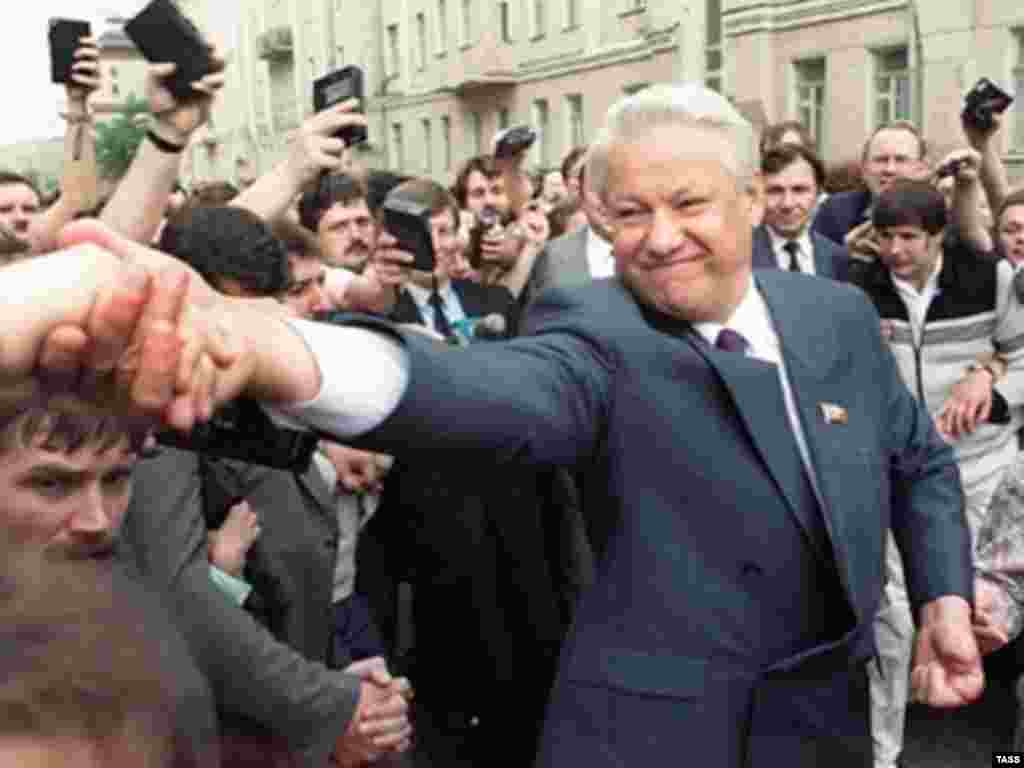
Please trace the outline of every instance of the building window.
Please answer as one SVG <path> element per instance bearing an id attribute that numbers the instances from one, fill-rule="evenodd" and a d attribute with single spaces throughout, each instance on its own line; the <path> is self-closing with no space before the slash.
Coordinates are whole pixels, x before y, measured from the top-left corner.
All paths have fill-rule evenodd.
<path id="1" fill-rule="evenodd" d="M 531 11 L 531 39 L 535 39 L 543 37 L 546 29 L 545 0 L 529 0 Z"/>
<path id="2" fill-rule="evenodd" d="M 907 47 L 902 47 L 875 52 L 875 120 L 877 126 L 900 120 L 912 120 L 911 77 Z"/>
<path id="3" fill-rule="evenodd" d="M 426 18 L 424 13 L 421 12 L 416 14 L 415 20 L 416 24 L 417 43 L 416 54 L 417 58 L 416 63 L 418 71 L 422 71 L 426 68 L 427 48 L 427 37 Z"/>
<path id="4" fill-rule="evenodd" d="M 400 58 L 399 29 L 397 24 L 392 24 L 387 26 L 388 47 L 389 55 L 389 70 L 388 74 L 392 76 L 397 76 L 400 71 Z"/>
<path id="5" fill-rule="evenodd" d="M 581 94 L 573 94 L 566 96 L 567 118 L 567 143 L 569 147 L 583 146 L 586 142 L 585 137 L 583 107 L 583 98 Z"/>
<path id="6" fill-rule="evenodd" d="M 469 46 L 472 42 L 473 28 L 472 24 L 473 20 L 472 15 L 472 0 L 460 0 L 461 4 L 460 23 L 460 44 L 463 46 Z"/>
<path id="7" fill-rule="evenodd" d="M 447 171 L 451 170 L 452 164 L 451 125 L 449 116 L 446 115 L 441 117 L 442 148 L 443 150 L 443 170 Z"/>
<path id="8" fill-rule="evenodd" d="M 824 144 L 826 99 L 826 63 L 824 57 L 796 62 L 794 66 L 796 86 L 796 113 L 798 119 L 812 136 L 819 151 Z"/>
<path id="9" fill-rule="evenodd" d="M 579 9 L 578 4 L 579 0 L 564 0 L 564 14 L 565 22 L 564 26 L 566 30 L 576 29 L 579 25 Z"/>
<path id="10" fill-rule="evenodd" d="M 1014 84 L 1013 91 L 1018 100 L 1024 99 L 1024 29 L 1018 29 L 1015 33 L 1017 51 L 1016 62 L 1013 72 L 1012 80 Z M 1019 101 L 1012 109 L 1012 113 L 1015 117 L 1013 128 L 1013 146 L 1017 151 L 1024 152 L 1024 108 Z"/>
<path id="11" fill-rule="evenodd" d="M 710 88 L 719 92 L 723 91 L 723 57 L 721 11 L 721 0 L 706 0 L 705 7 L 706 16 L 705 57 L 705 84 Z"/>
<path id="12" fill-rule="evenodd" d="M 649 87 L 650 83 L 646 82 L 641 82 L 637 83 L 632 83 L 623 87 L 623 91 L 625 95 L 630 96 L 635 94 Z"/>
<path id="13" fill-rule="evenodd" d="M 550 164 L 550 156 L 549 106 L 546 99 L 538 99 L 533 102 L 533 125 L 538 134 L 534 147 L 535 154 L 535 164 L 546 169 Z"/>
<path id="14" fill-rule="evenodd" d="M 432 173 L 433 168 L 432 159 L 432 125 L 429 118 L 422 118 L 421 123 L 422 135 L 424 150 L 422 168 L 423 173 L 428 174 Z"/>
<path id="15" fill-rule="evenodd" d="M 447 45 L 447 5 L 446 0 L 437 0 L 436 48 L 438 53 L 442 53 L 446 51 Z"/>
<path id="16" fill-rule="evenodd" d="M 403 131 L 401 123 L 392 123 L 393 168 L 400 171 L 404 169 L 405 165 L 405 152 Z"/>
<path id="17" fill-rule="evenodd" d="M 510 113 L 508 108 L 500 108 L 498 114 L 498 130 L 506 130 L 510 125 Z"/>
<path id="18" fill-rule="evenodd" d="M 120 91 L 118 83 L 112 83 L 111 88 L 111 92 L 113 96 L 120 96 Z"/>
<path id="19" fill-rule="evenodd" d="M 475 111 L 472 115 L 472 129 L 473 151 L 473 155 L 480 155 L 483 150 L 483 122 L 481 114 Z"/>
<path id="20" fill-rule="evenodd" d="M 507 44 L 512 42 L 510 12 L 510 6 L 508 0 L 504 0 L 498 4 L 500 35 L 500 41 Z"/>

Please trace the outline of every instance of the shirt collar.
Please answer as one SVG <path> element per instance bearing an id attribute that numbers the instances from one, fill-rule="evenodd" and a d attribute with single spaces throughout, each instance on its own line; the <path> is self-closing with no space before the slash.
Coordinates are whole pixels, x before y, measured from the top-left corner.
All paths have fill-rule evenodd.
<path id="1" fill-rule="evenodd" d="M 752 277 L 742 300 L 726 323 L 708 322 L 693 323 L 693 328 L 714 347 L 720 330 L 727 327 L 743 335 L 751 346 L 752 350 L 763 349 L 767 346 L 777 346 L 778 342 L 771 321 L 767 306 Z"/>
<path id="2" fill-rule="evenodd" d="M 808 257 L 812 256 L 813 252 L 813 246 L 809 232 L 809 227 L 805 226 L 800 235 L 794 238 L 780 236 L 770 225 L 765 227 L 769 234 L 772 244 L 773 252 L 778 253 L 782 250 L 782 246 L 791 240 L 796 241 L 800 248 L 800 255 Z"/>
<path id="3" fill-rule="evenodd" d="M 939 279 L 942 272 L 944 261 L 944 256 L 940 253 L 932 273 L 929 277 L 923 289 L 919 292 L 915 286 L 910 282 L 899 278 L 890 272 L 890 276 L 895 287 L 901 291 L 916 295 L 922 296 L 931 295 L 935 293 L 938 287 Z"/>
<path id="4" fill-rule="evenodd" d="M 415 303 L 420 307 L 428 306 L 432 290 L 408 281 L 404 287 L 409 293 Z M 453 289 L 451 281 L 447 281 L 444 286 L 440 286 L 438 292 L 445 304 L 450 304 L 453 299 L 454 295 Z"/>

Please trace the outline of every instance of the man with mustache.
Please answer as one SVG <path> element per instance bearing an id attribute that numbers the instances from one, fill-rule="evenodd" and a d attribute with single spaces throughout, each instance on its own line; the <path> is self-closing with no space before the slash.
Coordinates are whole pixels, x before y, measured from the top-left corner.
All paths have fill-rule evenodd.
<path id="1" fill-rule="evenodd" d="M 354 178 L 346 174 L 339 174 L 325 178 L 318 186 L 316 190 L 303 196 L 299 208 L 301 224 L 317 235 L 323 260 L 330 266 L 342 267 L 355 272 L 362 272 L 373 254 L 376 244 L 376 225 L 368 205 L 366 188 Z"/>

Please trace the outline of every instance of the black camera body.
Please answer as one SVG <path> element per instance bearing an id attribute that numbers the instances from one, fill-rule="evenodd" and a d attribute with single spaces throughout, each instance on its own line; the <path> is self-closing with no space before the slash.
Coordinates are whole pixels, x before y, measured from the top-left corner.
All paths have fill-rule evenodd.
<path id="1" fill-rule="evenodd" d="M 528 149 L 534 144 L 537 138 L 537 132 L 532 128 L 526 125 L 520 125 L 509 128 L 498 134 L 496 138 L 494 154 L 496 158 L 503 158 L 515 156 Z"/>
<path id="2" fill-rule="evenodd" d="M 1005 92 L 987 78 L 982 78 L 965 94 L 962 118 L 967 124 L 981 130 L 990 130 L 994 125 L 993 115 L 1003 113 L 1014 100 L 1013 96 Z"/>
<path id="3" fill-rule="evenodd" d="M 156 435 L 158 443 L 183 450 L 200 453 L 213 458 L 227 458 L 278 469 L 302 472 L 308 468 L 318 439 L 313 433 L 286 429 L 276 426 L 257 403 L 247 400 L 237 400 L 220 408 L 209 422 L 197 425 L 188 435 L 169 430 Z"/>
<path id="4" fill-rule="evenodd" d="M 431 211 L 428 207 L 416 201 L 392 192 L 385 199 L 382 205 L 384 229 L 398 240 L 397 248 L 414 256 L 413 269 L 425 272 L 433 272 L 435 265 L 435 259 L 430 222 Z"/>
<path id="5" fill-rule="evenodd" d="M 149 63 L 173 62 L 177 65 L 175 71 L 164 80 L 164 85 L 178 101 L 187 101 L 201 95 L 192 89 L 191 84 L 222 68 L 214 62 L 211 47 L 204 39 L 191 20 L 184 16 L 172 0 L 153 0 L 124 25 L 124 31 Z"/>
<path id="6" fill-rule="evenodd" d="M 356 66 L 346 66 L 315 80 L 313 86 L 314 111 L 320 112 L 349 99 L 358 99 L 360 106 L 353 112 L 364 113 L 364 79 L 362 70 Z M 347 146 L 364 143 L 368 138 L 366 126 L 344 126 L 334 135 L 344 141 Z"/>
<path id="7" fill-rule="evenodd" d="M 75 52 L 81 45 L 81 38 L 91 36 L 91 25 L 88 21 L 62 18 L 54 18 L 49 20 L 49 29 L 48 34 L 51 62 L 51 81 L 55 84 L 66 84 L 72 82 L 72 71 L 75 61 L 74 56 Z"/>

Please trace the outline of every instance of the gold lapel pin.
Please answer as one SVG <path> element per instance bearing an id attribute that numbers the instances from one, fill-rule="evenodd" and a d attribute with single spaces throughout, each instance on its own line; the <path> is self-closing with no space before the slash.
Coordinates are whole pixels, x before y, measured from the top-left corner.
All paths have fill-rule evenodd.
<path id="1" fill-rule="evenodd" d="M 845 408 L 839 405 L 832 403 L 820 403 L 820 406 L 824 420 L 826 424 L 834 424 L 845 425 L 848 421 L 848 414 Z"/>

